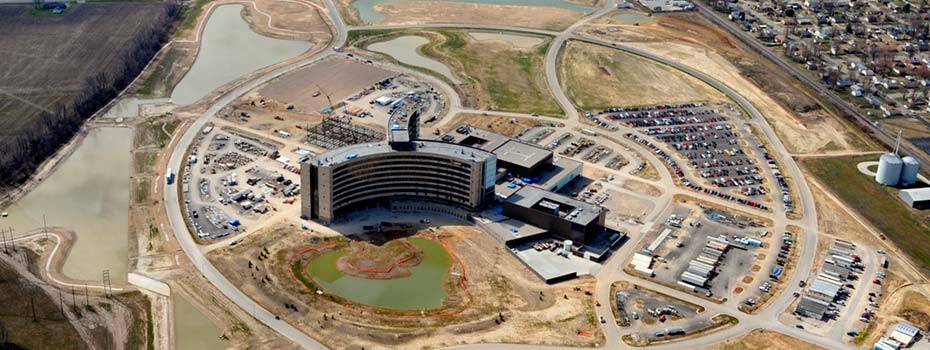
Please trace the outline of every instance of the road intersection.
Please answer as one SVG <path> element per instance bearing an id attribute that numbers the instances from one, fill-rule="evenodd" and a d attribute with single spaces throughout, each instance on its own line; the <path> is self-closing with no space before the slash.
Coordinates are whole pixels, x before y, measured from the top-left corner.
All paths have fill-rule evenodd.
<path id="1" fill-rule="evenodd" d="M 332 0 L 325 0 L 327 12 L 334 26 L 335 35 L 329 49 L 246 82 L 226 92 L 188 128 L 172 152 L 168 165 L 180 170 L 187 149 L 198 132 L 225 106 L 262 84 L 289 72 L 339 54 L 350 30 L 436 28 L 462 28 L 520 32 L 554 37 L 544 62 L 547 86 L 566 114 L 567 118 L 534 117 L 566 124 L 567 128 L 589 127 L 563 90 L 558 78 L 558 63 L 560 50 L 570 39 L 620 50 L 669 65 L 701 80 L 726 94 L 750 116 L 749 123 L 759 128 L 773 147 L 786 174 L 793 179 L 801 202 L 802 219 L 789 219 L 781 209 L 774 213 L 750 209 L 746 210 L 773 220 L 773 231 L 781 232 L 790 224 L 803 229 L 803 250 L 797 263 L 799 267 L 780 294 L 758 314 L 750 315 L 737 311 L 735 301 L 722 304 L 714 304 L 702 298 L 624 272 L 622 268 L 644 235 L 636 235 L 611 258 L 597 276 L 596 299 L 599 303 L 597 313 L 608 320 L 601 326 L 607 340 L 603 347 L 611 349 L 628 347 L 621 339 L 621 329 L 617 326 L 610 308 L 611 303 L 610 286 L 615 281 L 625 280 L 705 307 L 708 315 L 725 314 L 735 317 L 739 323 L 724 330 L 695 338 L 648 347 L 658 349 L 696 348 L 720 342 L 758 328 L 769 329 L 829 348 L 851 348 L 841 340 L 846 321 L 835 322 L 827 337 L 801 330 L 779 321 L 785 310 L 794 300 L 790 288 L 809 278 L 817 246 L 817 214 L 812 195 L 799 168 L 760 111 L 745 98 L 725 84 L 696 69 L 640 49 L 575 34 L 577 27 L 609 12 L 613 5 L 611 1 L 561 32 L 491 25 L 435 24 L 347 27 Z M 287 323 L 282 321 L 242 292 L 213 266 L 193 239 L 184 220 L 177 187 L 173 185 L 163 191 L 164 201 L 174 235 L 193 264 L 211 283 L 233 302 L 261 322 L 303 348 L 326 348 L 321 343 Z M 665 191 L 656 201 L 659 205 L 646 217 L 643 231 L 650 229 L 662 212 L 670 207 L 676 194 L 684 194 L 722 205 L 733 205 L 718 198 L 677 187 L 663 162 L 637 143 L 625 142 L 622 146 L 634 149 L 659 170 L 661 180 L 651 181 Z M 394 69 L 419 76 L 438 86 L 449 98 L 449 115 L 464 112 L 485 112 L 465 110 L 454 89 L 440 80 L 394 65 L 389 65 Z M 512 344 L 475 344 L 453 347 L 459 349 L 524 349 L 555 348 Z M 622 140 L 621 134 L 636 130 L 622 129 L 609 133 L 613 140 Z M 515 116 L 530 116 L 517 113 L 506 113 Z M 440 123 L 448 122 L 451 118 L 443 118 Z M 632 177 L 628 173 L 619 177 Z"/>

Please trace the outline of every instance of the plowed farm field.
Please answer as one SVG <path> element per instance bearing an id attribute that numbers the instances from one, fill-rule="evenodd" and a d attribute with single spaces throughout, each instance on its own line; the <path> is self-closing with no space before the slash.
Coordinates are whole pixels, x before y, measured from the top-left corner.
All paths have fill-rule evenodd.
<path id="1" fill-rule="evenodd" d="M 56 15 L 41 11 L 34 11 L 30 5 L 0 5 L 0 69 L 0 140 L 8 140 L 20 133 L 28 126 L 37 121 L 42 110 L 55 110 L 60 105 L 65 105 L 79 95 L 85 80 L 116 65 L 120 62 L 123 49 L 129 45 L 137 34 L 151 26 L 163 8 L 162 2 L 121 2 L 73 4 L 64 14 Z"/>

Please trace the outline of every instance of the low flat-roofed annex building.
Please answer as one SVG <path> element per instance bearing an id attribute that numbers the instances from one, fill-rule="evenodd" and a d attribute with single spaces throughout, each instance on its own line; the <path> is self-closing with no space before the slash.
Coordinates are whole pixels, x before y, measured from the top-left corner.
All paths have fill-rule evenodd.
<path id="1" fill-rule="evenodd" d="M 923 187 L 925 188 L 907 189 L 903 189 L 899 191 L 899 198 L 906 203 L 909 207 L 922 210 L 930 208 L 930 187 Z"/>
<path id="2" fill-rule="evenodd" d="M 537 173 L 553 162 L 553 152 L 544 148 L 490 131 L 467 125 L 459 125 L 440 138 L 443 141 L 481 149 L 496 154 L 498 161 L 498 166 L 514 173 L 513 175 L 526 176 Z"/>
<path id="3" fill-rule="evenodd" d="M 388 205 L 391 200 L 414 200 L 454 206 L 474 210 L 493 199 L 496 165 L 496 157 L 492 153 L 471 147 L 435 141 L 421 140 L 404 142 L 378 142 L 353 145 L 326 152 L 301 163 L 301 178 L 303 190 L 301 194 L 301 216 L 328 225 L 344 214 L 361 209 Z"/>
<path id="4" fill-rule="evenodd" d="M 503 214 L 507 216 L 547 230 L 550 234 L 579 243 L 584 243 L 595 238 L 603 231 L 607 210 L 603 207 L 581 201 L 542 189 L 533 185 L 529 185 L 522 188 L 508 197 L 503 204 Z"/>

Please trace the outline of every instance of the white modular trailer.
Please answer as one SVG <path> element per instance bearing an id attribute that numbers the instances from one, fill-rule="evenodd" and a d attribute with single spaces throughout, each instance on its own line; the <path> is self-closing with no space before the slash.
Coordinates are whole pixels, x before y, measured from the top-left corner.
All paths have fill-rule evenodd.
<path id="1" fill-rule="evenodd" d="M 702 255 L 698 257 L 694 260 L 711 265 L 715 265 L 719 261 L 718 260 Z"/>
<path id="2" fill-rule="evenodd" d="M 682 282 L 686 282 L 695 286 L 700 287 L 704 287 L 706 284 L 708 278 L 704 277 L 685 271 L 680 278 Z"/>

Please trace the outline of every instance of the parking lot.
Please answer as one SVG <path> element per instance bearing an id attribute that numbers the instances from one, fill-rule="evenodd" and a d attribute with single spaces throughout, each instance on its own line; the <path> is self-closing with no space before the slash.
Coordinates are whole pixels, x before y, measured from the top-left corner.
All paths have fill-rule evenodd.
<path id="1" fill-rule="evenodd" d="M 735 189 L 743 195 L 748 197 L 765 196 L 768 192 L 756 161 L 748 155 L 741 143 L 743 137 L 737 132 L 721 106 L 707 106 L 700 104 L 683 104 L 685 105 L 642 107 L 613 108 L 597 113 L 607 119 L 621 122 L 671 147 L 685 160 L 685 164 L 702 180 L 702 184 L 721 189 Z"/>
<path id="2" fill-rule="evenodd" d="M 653 259 L 652 274 L 655 280 L 667 285 L 714 299 L 732 298 L 736 289 L 742 282 L 745 276 L 755 273 L 752 269 L 762 251 L 762 241 L 759 228 L 745 225 L 741 228 L 720 222 L 718 214 L 708 215 L 707 209 L 699 209 L 683 205 L 675 205 L 666 218 L 665 224 L 660 226 L 653 232 L 648 233 L 644 241 L 643 254 L 648 253 Z"/>
<path id="3" fill-rule="evenodd" d="M 243 231 L 246 227 L 255 224 L 281 207 L 295 204 L 299 190 L 299 168 L 279 151 L 282 145 L 233 128 L 217 128 L 210 125 L 200 132 L 193 146 L 181 181 L 188 219 L 200 239 L 216 239 Z"/>
<path id="4" fill-rule="evenodd" d="M 851 242 L 840 239 L 833 239 L 828 245 L 817 270 L 810 279 L 802 282 L 800 292 L 795 294 L 798 299 L 792 309 L 795 316 L 810 326 L 822 327 L 831 321 L 842 317 L 848 313 L 860 313 L 857 315 L 847 315 L 852 319 L 857 319 L 864 324 L 873 322 L 878 306 L 877 301 L 885 275 L 885 262 L 866 260 L 867 254 L 864 248 L 858 246 Z M 866 272 L 869 270 L 875 271 L 873 276 Z"/>
<path id="5" fill-rule="evenodd" d="M 674 298 L 635 286 L 616 289 L 613 296 L 613 307 L 617 316 L 617 322 L 622 327 L 628 327 L 635 330 L 634 336 L 641 339 L 653 339 L 657 340 L 675 336 L 680 336 L 699 331 L 716 325 L 709 315 L 704 314 L 702 307 Z"/>

